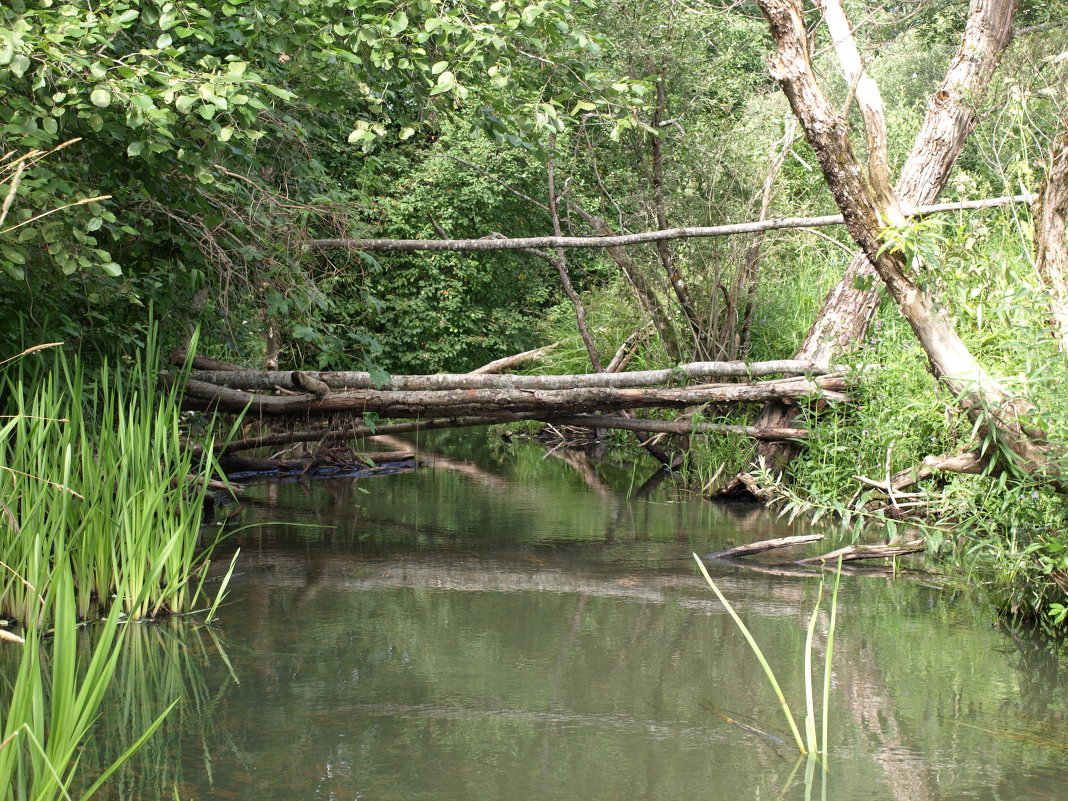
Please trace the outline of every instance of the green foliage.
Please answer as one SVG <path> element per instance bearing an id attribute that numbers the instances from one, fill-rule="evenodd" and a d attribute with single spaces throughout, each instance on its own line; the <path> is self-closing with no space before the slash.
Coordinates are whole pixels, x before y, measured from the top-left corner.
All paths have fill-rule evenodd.
<path id="1" fill-rule="evenodd" d="M 541 259 L 526 253 L 506 252 L 438 252 L 403 254 L 364 254 L 359 268 L 336 276 L 329 284 L 334 310 L 329 319 L 344 335 L 374 338 L 381 348 L 370 355 L 387 370 L 421 372 L 469 370 L 490 360 L 532 347 L 547 309 L 557 301 L 559 281 L 553 268 Z M 545 166 L 528 150 L 498 147 L 485 139 L 465 139 L 454 135 L 465 120 L 443 122 L 441 142 L 408 159 L 383 154 L 372 188 L 352 189 L 368 198 L 361 224 L 379 236 L 402 238 L 439 238 L 439 230 L 453 238 L 476 238 L 495 231 L 510 236 L 539 235 L 550 226 L 546 211 L 511 191 L 515 189 L 539 203 L 545 194 Z M 579 288 L 591 285 L 601 274 L 596 253 L 568 253 L 572 276 Z"/>
<path id="2" fill-rule="evenodd" d="M 331 307 L 321 282 L 342 262 L 323 271 L 301 251 L 303 235 L 346 233 L 349 214 L 330 205 L 342 199 L 322 163 L 330 157 L 361 161 L 384 141 L 395 147 L 435 135 L 439 110 L 463 109 L 472 126 L 488 129 L 499 140 L 531 143 L 543 132 L 562 130 L 576 101 L 608 118 L 626 119 L 642 88 L 639 82 L 612 79 L 583 63 L 601 45 L 572 25 L 570 0 L 544 0 L 538 3 L 335 0 L 311 4 L 301 0 L 105 1 L 90 8 L 47 0 L 16 0 L 0 9 L 0 152 L 50 149 L 74 138 L 82 141 L 34 166 L 25 178 L 11 218 L 22 226 L 0 248 L 0 270 L 5 274 L 0 339 L 17 343 L 26 326 L 30 339 L 98 337 L 106 350 L 117 338 L 131 346 L 150 299 L 172 319 L 189 315 L 189 297 L 207 284 L 212 300 L 204 311 L 230 315 L 220 328 L 239 341 L 278 295 L 299 311 L 290 331 L 296 340 L 327 347 L 320 321 Z M 112 198 L 27 224 L 40 212 L 102 194 Z"/>

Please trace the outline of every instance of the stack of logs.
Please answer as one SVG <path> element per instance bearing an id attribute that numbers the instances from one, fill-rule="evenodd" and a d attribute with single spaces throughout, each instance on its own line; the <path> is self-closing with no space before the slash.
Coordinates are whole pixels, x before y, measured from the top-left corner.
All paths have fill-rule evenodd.
<path id="1" fill-rule="evenodd" d="M 295 419 L 321 420 L 375 413 L 379 418 L 405 418 L 418 422 L 348 426 L 341 432 L 322 425 L 311 431 L 292 431 L 229 443 L 228 451 L 299 441 L 361 436 L 423 429 L 485 425 L 529 419 L 596 428 L 682 434 L 723 432 L 774 440 L 804 439 L 808 432 L 797 428 L 772 428 L 696 422 L 687 415 L 673 421 L 634 419 L 630 411 L 645 408 L 697 409 L 743 403 L 816 399 L 822 402 L 845 399 L 843 374 L 820 369 L 811 363 L 793 360 L 758 362 L 696 362 L 665 370 L 550 376 L 459 374 L 391 376 L 376 385 L 368 372 L 255 371 L 197 356 L 186 384 L 183 407 L 188 410 L 237 413 L 291 423 Z M 162 378 L 170 382 L 176 374 L 164 371 Z"/>

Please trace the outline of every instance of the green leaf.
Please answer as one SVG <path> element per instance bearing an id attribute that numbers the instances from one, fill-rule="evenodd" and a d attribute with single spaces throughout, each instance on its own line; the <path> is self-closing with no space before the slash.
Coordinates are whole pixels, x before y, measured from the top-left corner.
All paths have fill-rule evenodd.
<path id="1" fill-rule="evenodd" d="M 112 24 L 119 25 L 125 25 L 133 21 L 138 18 L 140 11 L 133 9 L 129 9 L 112 18 Z"/>
<path id="2" fill-rule="evenodd" d="M 173 37 L 168 33 L 163 33 L 156 39 L 156 48 L 163 49 L 169 47 L 173 41 Z"/>
<path id="3" fill-rule="evenodd" d="M 210 120 L 215 116 L 217 109 L 215 105 L 208 103 L 202 103 L 198 108 L 198 112 L 201 117 L 206 120 Z"/>
<path id="4" fill-rule="evenodd" d="M 92 217 L 86 226 L 86 232 L 92 232 L 100 229 L 103 223 L 103 219 L 100 217 Z"/>
<path id="5" fill-rule="evenodd" d="M 263 84 L 261 88 L 271 94 L 284 100 L 291 100 L 295 97 L 294 93 L 271 84 Z"/>
<path id="6" fill-rule="evenodd" d="M 246 71 L 249 63 L 242 61 L 234 61 L 227 64 L 227 71 L 230 76 L 237 77 L 242 76 Z"/>
<path id="7" fill-rule="evenodd" d="M 134 141 L 129 144 L 127 148 L 127 157 L 137 157 L 143 150 L 145 144 L 141 141 Z"/>
<path id="8" fill-rule="evenodd" d="M 194 97 L 187 95 L 183 95 L 176 98 L 175 102 L 175 106 L 178 111 L 183 114 L 188 114 L 191 110 L 195 101 Z"/>
<path id="9" fill-rule="evenodd" d="M 107 262 L 100 265 L 103 270 L 109 275 L 113 277 L 120 277 L 122 274 L 122 270 L 120 265 L 114 262 Z"/>
<path id="10" fill-rule="evenodd" d="M 456 87 L 455 77 L 452 71 L 445 71 L 438 76 L 437 85 L 433 88 L 429 94 L 433 96 L 452 90 Z"/>
<path id="11" fill-rule="evenodd" d="M 415 133 L 415 129 L 409 126 L 402 128 L 399 134 L 399 140 L 404 141 L 411 137 Z"/>
<path id="12" fill-rule="evenodd" d="M 0 253 L 2 253 L 5 259 L 15 264 L 26 264 L 26 259 L 21 251 L 7 245 L 0 245 Z"/>
<path id="13" fill-rule="evenodd" d="M 106 88 L 96 88 L 90 95 L 90 100 L 92 104 L 100 108 L 105 108 L 109 106 L 111 102 L 111 94 Z"/>
<path id="14" fill-rule="evenodd" d="M 23 54 L 18 54 L 13 57 L 9 66 L 10 71 L 17 77 L 21 78 L 29 67 L 30 65 L 30 59 Z"/>
<path id="15" fill-rule="evenodd" d="M 402 10 L 393 16 L 390 23 L 390 31 L 392 35 L 396 36 L 408 27 L 409 21 L 406 13 Z"/>
<path id="16" fill-rule="evenodd" d="M 438 75 L 448 68 L 449 62 L 444 60 L 436 62 L 432 67 L 431 72 L 432 75 Z"/>

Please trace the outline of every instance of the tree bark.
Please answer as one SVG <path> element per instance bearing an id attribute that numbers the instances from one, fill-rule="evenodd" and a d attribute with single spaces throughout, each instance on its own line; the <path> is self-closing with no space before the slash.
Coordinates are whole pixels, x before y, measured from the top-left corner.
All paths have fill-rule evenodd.
<path id="1" fill-rule="evenodd" d="M 1036 271 L 1050 294 L 1050 307 L 1052 326 L 1062 352 L 1068 354 L 1068 243 L 1066 239 L 1066 220 L 1068 216 L 1068 117 L 1065 121 L 1066 128 L 1051 147 L 1050 165 L 1041 190 L 1033 208 Z"/>
<path id="2" fill-rule="evenodd" d="M 536 254 L 542 256 L 555 266 L 565 293 L 573 306 L 578 331 L 585 346 L 594 371 L 598 373 L 604 372 L 595 344 L 588 328 L 584 304 L 572 285 L 563 248 L 558 246 L 553 257 L 535 250 Z M 554 133 L 550 137 L 550 154 L 547 163 L 548 205 L 554 236 L 558 238 L 562 237 L 555 177 L 555 149 L 556 137 Z"/>
<path id="3" fill-rule="evenodd" d="M 492 361 L 469 372 L 473 375 L 484 375 L 501 373 L 515 367 L 538 359 L 550 352 L 554 348 L 558 347 L 560 342 L 539 348 L 526 351 Z"/>
<path id="4" fill-rule="evenodd" d="M 762 232 L 755 235 L 746 250 L 735 279 L 736 295 L 744 298 L 742 308 L 738 309 L 736 304 L 731 304 L 724 330 L 735 339 L 730 356 L 734 358 L 748 354 L 752 319 L 755 308 L 754 302 L 764 237 Z M 784 131 L 781 145 L 772 158 L 762 187 L 759 220 L 767 220 L 776 179 L 780 172 L 794 139 L 796 128 L 796 118 L 788 115 L 784 123 Z M 740 321 L 740 330 L 735 331 Z"/>
<path id="5" fill-rule="evenodd" d="M 664 308 L 640 267 L 633 262 L 622 246 L 608 246 L 608 253 L 618 265 L 625 280 L 631 288 L 643 309 L 653 322 L 668 355 L 674 361 L 683 361 L 683 356 L 674 327 Z M 588 212 L 572 200 L 568 200 L 568 207 L 585 221 L 597 237 L 607 237 L 612 235 L 611 226 L 602 218 Z"/>
<path id="6" fill-rule="evenodd" d="M 655 242 L 658 257 L 691 333 L 695 357 L 701 359 L 711 358 L 711 354 L 702 325 L 690 295 L 689 289 L 679 269 L 668 241 L 662 239 Z M 655 132 L 648 134 L 651 156 L 651 177 L 654 212 L 657 226 L 661 230 L 667 229 L 667 222 L 664 195 L 663 143 L 661 137 L 661 123 L 667 106 L 663 78 L 658 76 L 656 84 L 657 100 L 651 125 Z"/>
<path id="7" fill-rule="evenodd" d="M 820 541 L 824 539 L 824 534 L 805 534 L 752 542 L 708 555 L 702 558 L 709 559 L 733 559 L 758 553 Z"/>
<path id="8" fill-rule="evenodd" d="M 1012 22 L 1016 0 L 971 0 L 966 27 L 960 47 L 948 68 L 945 79 L 931 97 L 923 123 L 893 191 L 905 212 L 933 203 L 944 187 L 964 143 L 977 122 L 976 107 L 985 94 L 998 60 L 1012 38 Z M 862 342 L 879 302 L 880 295 L 873 285 L 877 277 L 865 252 L 861 250 L 851 261 L 839 283 L 828 294 L 814 322 L 795 357 L 829 363 Z M 757 455 L 772 472 L 781 472 L 797 452 L 797 446 L 785 443 L 758 444 Z M 796 414 L 796 409 L 773 403 L 764 408 L 753 424 L 771 426 L 789 426 Z"/>
<path id="9" fill-rule="evenodd" d="M 738 425 L 707 423 L 697 423 L 686 420 L 665 421 L 661 420 L 636 419 L 620 416 L 597 415 L 567 415 L 547 417 L 545 421 L 554 424 L 633 431 L 645 434 L 665 433 L 676 434 L 728 433 L 760 439 L 780 440 L 785 439 L 804 439 L 809 435 L 807 430 L 794 428 L 784 429 L 769 429 Z"/>

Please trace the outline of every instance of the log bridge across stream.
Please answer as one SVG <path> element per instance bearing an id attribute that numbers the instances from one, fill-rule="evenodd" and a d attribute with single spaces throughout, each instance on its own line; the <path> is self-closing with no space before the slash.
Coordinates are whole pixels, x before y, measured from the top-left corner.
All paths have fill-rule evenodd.
<path id="1" fill-rule="evenodd" d="M 695 362 L 663 370 L 544 376 L 477 373 L 392 376 L 376 385 L 368 372 L 256 371 L 195 355 L 184 389 L 183 409 L 221 412 L 274 421 L 288 430 L 229 442 L 218 449 L 226 453 L 304 441 L 329 441 L 428 429 L 486 425 L 529 420 L 599 429 L 633 430 L 645 435 L 727 433 L 769 440 L 802 440 L 808 435 L 804 429 L 760 427 L 702 422 L 701 417 L 718 417 L 727 405 L 810 399 L 822 402 L 845 400 L 845 376 L 809 362 L 794 360 L 755 362 Z M 638 419 L 632 416 L 638 409 L 679 408 L 690 412 L 673 421 Z M 363 422 L 365 413 L 404 422 Z M 164 371 L 163 380 L 175 380 L 176 372 Z M 309 427 L 296 429 L 294 421 L 306 421 Z M 179 351 L 173 361 L 185 360 Z"/>

